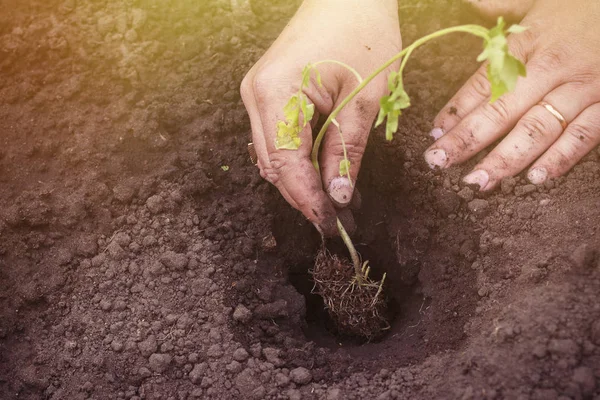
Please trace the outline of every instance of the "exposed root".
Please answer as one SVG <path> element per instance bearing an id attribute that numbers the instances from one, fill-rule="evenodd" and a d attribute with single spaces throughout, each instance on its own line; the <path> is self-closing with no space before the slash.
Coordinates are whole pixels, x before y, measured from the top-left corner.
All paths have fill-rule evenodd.
<path id="1" fill-rule="evenodd" d="M 337 329 L 339 334 L 362 337 L 371 340 L 376 338 L 389 328 L 387 304 L 384 297 L 383 288 L 385 277 L 378 283 L 369 278 L 370 268 L 367 262 L 362 264 L 362 276 L 357 278 L 354 267 L 349 261 L 330 254 L 326 249 L 322 249 L 317 256 L 312 274 L 315 284 L 313 292 L 320 295 L 324 300 L 325 306 Z"/>

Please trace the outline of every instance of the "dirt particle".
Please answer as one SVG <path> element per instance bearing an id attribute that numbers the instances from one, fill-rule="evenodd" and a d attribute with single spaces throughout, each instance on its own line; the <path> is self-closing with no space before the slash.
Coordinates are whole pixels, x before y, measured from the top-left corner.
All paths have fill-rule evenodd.
<path id="1" fill-rule="evenodd" d="M 537 187 L 535 185 L 531 184 L 527 184 L 527 185 L 520 186 L 516 186 L 514 189 L 514 194 L 518 197 L 522 197 L 534 192 L 537 191 Z"/>
<path id="2" fill-rule="evenodd" d="M 464 201 L 469 202 L 474 199 L 474 192 L 471 188 L 467 187 L 463 187 L 457 194 L 458 196 L 459 197 L 464 200 Z"/>
<path id="3" fill-rule="evenodd" d="M 184 254 L 176 253 L 172 251 L 167 251 L 161 256 L 160 260 L 162 264 L 166 267 L 171 270 L 179 271 L 185 269 L 187 266 L 189 261 L 188 257 Z"/>
<path id="4" fill-rule="evenodd" d="M 264 348 L 262 352 L 266 360 L 270 363 L 277 367 L 281 367 L 284 363 L 282 359 L 280 357 L 282 352 L 278 349 L 272 348 Z"/>
<path id="5" fill-rule="evenodd" d="M 129 204 L 135 195 L 137 191 L 130 185 L 125 183 L 116 185 L 113 189 L 113 194 L 114 198 L 124 204 Z"/>
<path id="6" fill-rule="evenodd" d="M 212 358 L 219 358 L 223 355 L 223 351 L 221 345 L 219 344 L 214 344 L 210 346 L 207 352 L 207 355 Z"/>
<path id="7" fill-rule="evenodd" d="M 252 312 L 243 305 L 238 305 L 235 310 L 233 314 L 233 319 L 238 322 L 245 323 L 249 322 L 252 318 Z"/>
<path id="8" fill-rule="evenodd" d="M 288 386 L 290 382 L 290 378 L 284 374 L 282 373 L 277 373 L 274 379 L 278 387 L 284 387 Z"/>
<path id="9" fill-rule="evenodd" d="M 158 195 L 154 195 L 150 197 L 149 197 L 146 202 L 146 206 L 151 213 L 154 214 L 158 214 L 163 210 L 164 206 L 164 200 Z"/>
<path id="10" fill-rule="evenodd" d="M 113 241 L 107 246 L 106 250 L 110 257 L 114 260 L 120 260 L 124 258 L 125 256 L 125 251 L 117 242 Z"/>
<path id="11" fill-rule="evenodd" d="M 516 181 L 514 177 L 506 177 L 501 180 L 501 190 L 503 194 L 507 195 L 512 193 L 516 185 Z"/>
<path id="12" fill-rule="evenodd" d="M 341 389 L 339 388 L 331 388 L 327 391 L 326 400 L 342 400 L 344 397 Z"/>
<path id="13" fill-rule="evenodd" d="M 305 385 L 311 382 L 312 380 L 312 376 L 311 372 L 307 369 L 303 367 L 298 367 L 290 371 L 290 377 L 293 382 L 300 385 Z"/>
<path id="14" fill-rule="evenodd" d="M 250 393 L 257 388 L 260 384 L 259 380 L 258 380 L 254 371 L 249 368 L 246 368 L 240 373 L 236 376 L 235 381 L 235 385 L 238 390 L 242 393 Z"/>
<path id="15" fill-rule="evenodd" d="M 200 363 L 195 365 L 193 369 L 190 371 L 188 375 L 191 381 L 195 384 L 200 383 L 206 372 L 208 368 L 208 364 L 206 363 Z"/>
<path id="16" fill-rule="evenodd" d="M 138 343 L 137 346 L 140 352 L 144 357 L 148 357 L 157 351 L 158 347 L 158 344 L 155 336 L 154 335 L 150 335 L 143 341 Z"/>
<path id="17" fill-rule="evenodd" d="M 274 302 L 266 304 L 262 304 L 258 306 L 255 310 L 255 315 L 260 319 L 273 319 L 280 318 L 288 316 L 287 307 L 287 302 L 281 299 Z"/>
<path id="18" fill-rule="evenodd" d="M 149 358 L 149 366 L 151 370 L 155 372 L 160 373 L 164 372 L 168 367 L 172 361 L 172 357 L 168 354 L 154 353 Z"/>
<path id="19" fill-rule="evenodd" d="M 439 188 L 434 190 L 434 197 L 435 195 L 437 209 L 439 210 L 442 215 L 446 216 L 450 214 L 456 210 L 460 205 L 460 199 L 456 193 L 450 190 L 449 190 Z"/>
<path id="20" fill-rule="evenodd" d="M 489 212 L 489 203 L 487 200 L 483 199 L 475 199 L 471 201 L 470 201 L 467 206 L 469 210 L 469 211 L 478 216 L 484 216 L 488 214 Z"/>
<path id="21" fill-rule="evenodd" d="M 246 361 L 249 357 L 249 353 L 243 348 L 239 348 L 235 350 L 233 354 L 233 359 L 240 362 Z"/>

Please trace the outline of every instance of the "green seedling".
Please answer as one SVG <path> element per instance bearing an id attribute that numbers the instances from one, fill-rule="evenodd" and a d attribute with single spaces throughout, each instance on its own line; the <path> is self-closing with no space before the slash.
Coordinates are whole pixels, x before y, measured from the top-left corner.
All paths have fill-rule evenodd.
<path id="1" fill-rule="evenodd" d="M 519 76 L 526 76 L 525 66 L 509 52 L 506 34 L 522 32 L 526 29 L 518 25 L 513 25 L 506 30 L 504 20 L 500 16 L 495 27 L 490 29 L 477 25 L 463 25 L 440 30 L 419 39 L 392 57 L 370 75 L 363 79 L 355 69 L 343 63 L 333 60 L 324 60 L 307 65 L 303 71 L 299 91 L 290 98 L 284 109 L 285 120 L 277 122 L 277 137 L 274 143 L 278 149 L 297 150 L 302 144 L 300 134 L 314 116 L 314 106 L 303 91 L 313 83 L 312 75 L 317 85 L 322 86 L 321 76 L 317 67 L 324 63 L 335 63 L 351 71 L 356 77 L 358 83 L 355 89 L 331 112 L 315 138 L 312 150 L 311 159 L 315 169 L 319 172 L 318 156 L 321 143 L 328 128 L 333 123 L 339 133 L 344 151 L 344 156 L 339 165 L 339 175 L 350 177 L 350 169 L 351 163 L 347 156 L 342 128 L 336 118 L 342 109 L 377 76 L 398 60 L 402 59 L 399 70 L 389 74 L 388 79 L 389 94 L 380 98 L 380 109 L 375 123 L 376 127 L 385 123 L 385 136 L 388 141 L 392 140 L 398 129 L 398 122 L 403 110 L 410 106 L 410 99 L 404 87 L 403 74 L 408 60 L 415 49 L 436 38 L 459 32 L 471 34 L 482 38 L 484 50 L 476 60 L 480 62 L 487 62 L 487 77 L 491 85 L 490 101 L 494 102 L 504 93 L 514 90 Z M 385 276 L 379 283 L 371 281 L 368 276 L 367 262 L 362 262 L 341 222 L 338 220 L 337 226 L 341 236 L 350 254 L 354 270 L 354 276 L 348 287 L 354 289 L 356 285 L 373 288 L 374 284 L 379 286 L 375 293 L 379 297 Z"/>

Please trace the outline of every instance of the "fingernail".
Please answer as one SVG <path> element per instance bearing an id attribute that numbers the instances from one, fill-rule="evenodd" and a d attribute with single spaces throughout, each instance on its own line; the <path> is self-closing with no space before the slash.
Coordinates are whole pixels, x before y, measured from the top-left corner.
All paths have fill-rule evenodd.
<path id="1" fill-rule="evenodd" d="M 352 198 L 353 192 L 353 188 L 348 178 L 344 177 L 336 177 L 330 182 L 328 189 L 328 193 L 330 197 L 335 204 L 340 207 L 344 207 L 348 205 Z"/>
<path id="2" fill-rule="evenodd" d="M 528 172 L 527 177 L 530 182 L 534 184 L 541 184 L 545 182 L 548 174 L 546 169 L 542 167 L 537 167 L 535 168 L 534 168 Z"/>
<path id="3" fill-rule="evenodd" d="M 433 169 L 437 167 L 443 168 L 447 163 L 447 156 L 445 151 L 440 149 L 433 149 L 435 150 L 430 150 L 426 152 L 424 157 L 428 165 Z"/>
<path id="4" fill-rule="evenodd" d="M 488 184 L 489 180 L 489 176 L 487 172 L 483 170 L 477 170 L 472 172 L 463 178 L 463 182 L 467 184 L 475 184 L 479 185 L 480 190 L 483 190 Z"/>
<path id="5" fill-rule="evenodd" d="M 438 128 L 436 127 L 431 130 L 429 134 L 434 140 L 437 140 L 443 136 L 445 132 L 440 128 Z"/>

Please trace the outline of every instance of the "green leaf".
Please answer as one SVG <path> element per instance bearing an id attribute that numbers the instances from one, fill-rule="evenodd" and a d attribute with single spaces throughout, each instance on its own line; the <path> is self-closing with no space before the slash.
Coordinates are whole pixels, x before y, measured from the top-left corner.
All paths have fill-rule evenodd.
<path id="1" fill-rule="evenodd" d="M 526 69 L 522 62 L 510 54 L 506 37 L 507 33 L 518 33 L 522 32 L 526 29 L 517 25 L 513 25 L 507 30 L 504 29 L 505 24 L 503 18 L 499 17 L 496 26 L 488 31 L 489 39 L 486 40 L 483 52 L 477 58 L 478 62 L 488 61 L 487 72 L 487 76 L 491 86 L 491 102 L 495 101 L 505 93 L 514 90 L 519 76 L 526 77 Z"/>
<path id="2" fill-rule="evenodd" d="M 222 165 L 220 168 L 224 171 L 226 172 L 230 169 L 228 165 Z"/>
<path id="3" fill-rule="evenodd" d="M 351 164 L 349 160 L 348 159 L 344 159 L 340 161 L 339 168 L 339 172 L 340 176 L 348 176 L 349 180 L 350 178 L 350 168 Z"/>
<path id="4" fill-rule="evenodd" d="M 277 124 L 277 136 L 275 140 L 275 145 L 277 149 L 281 149 L 296 150 L 300 147 L 301 141 L 298 134 L 299 132 L 297 125 L 290 125 L 287 123 L 280 120 Z"/>
<path id="5" fill-rule="evenodd" d="M 308 87 L 310 83 L 310 74 L 313 67 L 311 64 L 307 64 L 303 69 L 302 76 L 301 87 L 302 89 Z"/>
<path id="6" fill-rule="evenodd" d="M 307 124 L 309 122 L 312 120 L 314 113 L 314 104 L 308 104 L 308 102 L 306 96 L 303 96 L 303 97 L 300 102 L 302 111 L 303 119 L 302 127 L 304 128 Z"/>
<path id="7" fill-rule="evenodd" d="M 387 117 L 386 126 L 386 139 L 389 141 L 393 139 L 393 134 L 398 130 L 398 121 L 403 109 L 410 107 L 410 99 L 403 86 L 402 78 L 398 72 L 392 72 L 388 78 L 388 89 L 392 92 L 387 96 L 383 96 L 380 100 L 380 110 L 375 125 L 376 127 L 382 124 Z"/>

